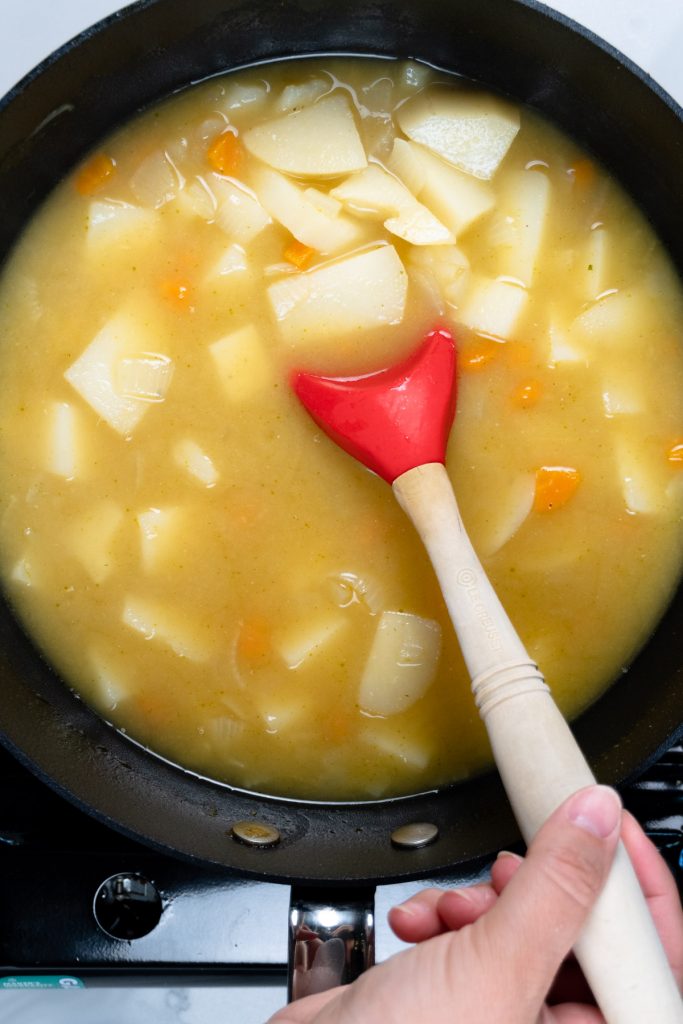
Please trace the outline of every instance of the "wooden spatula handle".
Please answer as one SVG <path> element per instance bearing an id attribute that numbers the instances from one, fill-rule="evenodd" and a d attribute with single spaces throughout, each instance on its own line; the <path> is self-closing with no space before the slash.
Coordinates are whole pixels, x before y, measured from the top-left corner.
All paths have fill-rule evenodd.
<path id="1" fill-rule="evenodd" d="M 393 481 L 395 497 L 412 520 L 428 552 L 438 579 L 472 679 L 473 693 L 489 735 L 496 763 L 523 835 L 529 842 L 547 817 L 573 792 L 596 781 L 537 666 L 532 662 L 493 589 L 466 534 L 445 467 L 435 463 L 414 468 Z M 647 906 L 626 851 L 620 844 L 608 881 L 574 950 L 608 1024 L 682 1024 L 683 1003 Z"/>

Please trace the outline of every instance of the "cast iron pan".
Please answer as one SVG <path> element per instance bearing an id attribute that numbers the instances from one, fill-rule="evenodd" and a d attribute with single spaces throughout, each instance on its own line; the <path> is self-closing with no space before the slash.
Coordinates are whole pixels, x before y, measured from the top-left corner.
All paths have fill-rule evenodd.
<path id="1" fill-rule="evenodd" d="M 136 110 L 203 77 L 256 61 L 316 53 L 349 53 L 418 58 L 486 83 L 546 113 L 610 167 L 646 212 L 682 272 L 683 238 L 680 220 L 680 184 L 683 179 L 683 123 L 680 109 L 627 60 L 566 20 L 524 0 L 334 0 L 143 0 L 80 36 L 27 77 L 0 105 L 0 256 L 5 255 L 32 212 L 63 174 L 97 141 Z M 52 786 L 106 823 L 166 851 L 271 880 L 347 883 L 385 881 L 440 872 L 459 862 L 477 858 L 516 840 L 517 832 L 497 777 L 493 774 L 434 793 L 380 803 L 336 805 L 291 802 L 238 792 L 183 771 L 130 742 L 79 701 L 48 668 L 5 605 L 0 610 L 0 728 L 3 742 Z M 615 784 L 632 776 L 672 741 L 683 719 L 683 663 L 680 622 L 682 597 L 680 591 L 653 637 L 626 674 L 576 722 L 576 733 L 600 779 Z M 283 838 L 277 847 L 256 851 L 230 838 L 231 823 L 253 817 L 277 826 Z M 394 850 L 388 836 L 397 825 L 418 820 L 437 823 L 441 839 L 420 851 Z"/>

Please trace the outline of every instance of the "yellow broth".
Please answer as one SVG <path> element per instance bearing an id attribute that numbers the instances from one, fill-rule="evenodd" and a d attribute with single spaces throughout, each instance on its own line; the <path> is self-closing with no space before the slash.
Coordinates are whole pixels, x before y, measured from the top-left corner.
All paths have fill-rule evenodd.
<path id="1" fill-rule="evenodd" d="M 572 717 L 615 680 L 654 627 L 680 575 L 683 501 L 683 367 L 681 290 L 652 231 L 617 185 L 567 138 L 529 111 L 494 176 L 484 183 L 492 206 L 443 245 L 413 244 L 384 227 L 385 212 L 328 198 L 356 172 L 302 178 L 298 166 L 282 173 L 337 231 L 343 218 L 349 237 L 333 254 L 303 243 L 272 215 L 251 238 L 255 206 L 234 216 L 245 184 L 259 201 L 264 165 L 244 142 L 252 128 L 341 95 L 372 167 L 405 173 L 423 208 L 440 204 L 391 155 L 403 108 L 444 76 L 415 64 L 339 59 L 271 65 L 209 81 L 141 115 L 110 138 L 47 200 L 6 265 L 0 286 L 0 559 L 5 588 L 27 629 L 67 682 L 117 728 L 188 769 L 249 789 L 313 799 L 374 799 L 432 788 L 479 772 L 491 758 L 452 628 L 426 555 L 387 486 L 330 443 L 297 404 L 287 383 L 294 367 L 345 375 L 392 365 L 438 323 L 452 328 L 459 348 L 458 410 L 446 461 L 467 527 L 507 611 L 566 714 Z M 393 245 L 408 291 L 401 312 L 355 323 L 348 303 L 311 314 L 304 328 L 276 318 L 268 290 L 278 282 L 308 286 L 317 270 L 362 254 L 386 254 Z M 99 385 L 78 361 L 98 337 L 97 358 L 124 419 L 116 428 L 82 392 Z M 367 699 L 370 653 L 382 697 Z M 380 623 L 399 631 L 376 653 Z M 531 181 L 529 206 L 519 199 Z M 305 142 L 293 158 L 306 161 Z"/>

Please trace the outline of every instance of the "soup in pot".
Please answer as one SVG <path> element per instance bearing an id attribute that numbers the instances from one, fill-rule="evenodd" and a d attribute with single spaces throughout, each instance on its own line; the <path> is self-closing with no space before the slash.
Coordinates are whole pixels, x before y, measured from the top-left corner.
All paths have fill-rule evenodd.
<path id="1" fill-rule="evenodd" d="M 308 799 L 375 799 L 433 788 L 481 771 L 491 760 L 452 627 L 426 554 L 388 486 L 334 446 L 300 408 L 288 385 L 293 369 L 355 375 L 392 365 L 412 351 L 431 328 L 447 326 L 458 348 L 458 408 L 446 462 L 470 536 L 513 622 L 567 715 L 574 716 L 616 679 L 655 626 L 681 574 L 683 502 L 683 306 L 679 284 L 651 228 L 604 169 L 535 113 L 417 63 L 334 58 L 272 64 L 209 80 L 147 111 L 109 137 L 47 200 L 7 262 L 0 284 L 0 564 L 6 592 L 27 630 L 69 685 L 118 729 L 187 769 L 239 787 Z"/>

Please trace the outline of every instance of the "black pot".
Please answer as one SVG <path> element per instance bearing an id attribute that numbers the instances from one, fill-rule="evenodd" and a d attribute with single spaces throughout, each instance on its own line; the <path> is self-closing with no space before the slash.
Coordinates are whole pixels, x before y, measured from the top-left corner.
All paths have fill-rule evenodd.
<path id="1" fill-rule="evenodd" d="M 419 59 L 478 80 L 547 114 L 609 167 L 648 216 L 682 272 L 683 234 L 680 229 L 680 183 L 683 179 L 683 124 L 681 110 L 633 65 L 593 36 L 530 0 L 370 0 L 164 0 L 143 0 L 92 28 L 46 61 L 0 103 L 0 254 L 6 254 L 29 217 L 57 181 L 103 136 L 135 111 L 195 80 L 249 63 L 312 53 L 350 53 Z M 114 730 L 69 691 L 39 655 L 5 603 L 0 611 L 1 741 L 53 787 L 104 822 L 162 850 L 269 880 L 349 885 L 427 876 L 514 842 L 518 834 L 496 774 L 419 796 L 366 804 L 317 804 L 269 798 L 234 790 L 188 773 L 152 754 Z M 680 630 L 682 597 L 679 593 L 652 638 L 625 675 L 576 722 L 576 735 L 601 781 L 619 784 L 639 771 L 673 740 L 683 719 L 683 662 Z M 395 849 L 389 838 L 396 826 L 416 821 L 436 823 L 440 839 L 420 850 Z M 267 849 L 247 846 L 231 837 L 233 823 L 250 818 L 277 827 L 281 841 Z"/>

